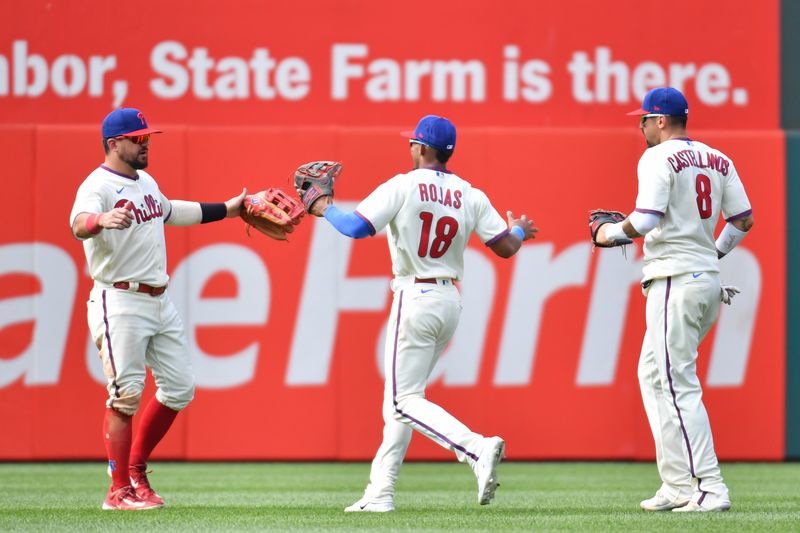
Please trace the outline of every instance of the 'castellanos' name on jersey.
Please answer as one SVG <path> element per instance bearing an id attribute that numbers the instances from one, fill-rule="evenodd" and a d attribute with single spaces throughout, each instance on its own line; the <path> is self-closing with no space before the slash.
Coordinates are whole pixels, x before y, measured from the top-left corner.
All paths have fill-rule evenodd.
<path id="1" fill-rule="evenodd" d="M 708 152 L 704 153 L 691 149 L 684 149 L 673 154 L 667 158 L 671 166 L 676 173 L 690 166 L 703 169 L 707 168 L 715 170 L 724 176 L 727 176 L 730 168 L 730 161 L 719 155 Z"/>
<path id="2" fill-rule="evenodd" d="M 134 205 L 132 209 L 136 222 L 140 224 L 151 220 L 155 218 L 163 217 L 163 209 L 161 203 L 155 200 L 155 198 L 150 194 L 144 195 L 144 203 L 137 207 Z M 127 199 L 121 199 L 115 203 L 114 208 L 123 207 L 130 201 Z"/>
<path id="3" fill-rule="evenodd" d="M 461 199 L 462 195 L 462 191 L 456 189 L 451 195 L 451 190 L 438 185 L 433 184 L 419 183 L 419 200 L 425 202 L 435 202 L 445 206 L 450 206 L 458 210 L 462 205 Z"/>

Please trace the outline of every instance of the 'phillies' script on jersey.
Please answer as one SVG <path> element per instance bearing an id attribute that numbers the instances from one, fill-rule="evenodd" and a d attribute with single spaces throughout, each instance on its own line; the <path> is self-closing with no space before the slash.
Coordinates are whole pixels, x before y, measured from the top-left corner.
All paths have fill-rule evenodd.
<path id="1" fill-rule="evenodd" d="M 131 209 L 134 214 L 137 223 L 142 223 L 157 218 L 163 217 L 163 208 L 160 202 L 155 199 L 151 194 L 144 195 L 144 204 L 140 204 L 140 208 L 134 205 Z M 123 207 L 130 201 L 126 199 L 121 199 L 114 204 L 114 208 Z"/>

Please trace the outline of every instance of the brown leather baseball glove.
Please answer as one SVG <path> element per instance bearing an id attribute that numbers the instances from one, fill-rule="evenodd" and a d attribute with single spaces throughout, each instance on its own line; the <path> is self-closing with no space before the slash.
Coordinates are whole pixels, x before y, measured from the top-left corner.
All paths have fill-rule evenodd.
<path id="1" fill-rule="evenodd" d="M 305 213 L 303 205 L 293 197 L 278 188 L 270 188 L 252 195 L 247 195 L 244 200 L 240 216 L 246 223 L 248 235 L 251 226 L 271 238 L 278 240 L 287 240 L 287 235 L 293 231 L 295 225 L 299 224 Z"/>

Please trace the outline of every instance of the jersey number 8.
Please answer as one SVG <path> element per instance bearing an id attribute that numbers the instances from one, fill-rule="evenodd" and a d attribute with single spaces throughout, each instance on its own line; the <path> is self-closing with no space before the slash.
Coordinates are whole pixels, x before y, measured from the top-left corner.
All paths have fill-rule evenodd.
<path id="1" fill-rule="evenodd" d="M 437 222 L 435 228 L 433 241 L 430 243 L 430 234 L 433 223 L 433 213 L 424 211 L 418 215 L 422 221 L 422 226 L 418 251 L 420 257 L 430 256 L 432 258 L 440 258 L 446 253 L 458 231 L 458 221 L 452 217 L 448 216 L 441 217 Z"/>
<path id="2" fill-rule="evenodd" d="M 711 182 L 708 176 L 699 173 L 696 178 L 696 190 L 697 194 L 696 201 L 701 220 L 702 219 L 707 219 L 712 215 L 711 194 Z"/>

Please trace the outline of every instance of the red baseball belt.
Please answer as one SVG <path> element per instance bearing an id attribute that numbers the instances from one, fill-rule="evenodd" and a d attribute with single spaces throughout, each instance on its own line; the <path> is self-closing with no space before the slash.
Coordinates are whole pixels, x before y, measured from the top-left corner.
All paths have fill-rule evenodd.
<path id="1" fill-rule="evenodd" d="M 148 294 L 152 296 L 158 296 L 164 293 L 167 287 L 166 285 L 159 287 L 151 286 L 143 283 L 139 283 L 136 292 L 140 293 L 144 293 Z M 118 289 L 127 290 L 131 287 L 129 282 L 114 282 L 113 287 Z"/>
<path id="2" fill-rule="evenodd" d="M 435 278 L 416 278 L 415 276 L 415 283 L 428 283 L 437 284 L 439 279 Z M 451 279 L 446 280 L 452 284 L 455 280 Z"/>

